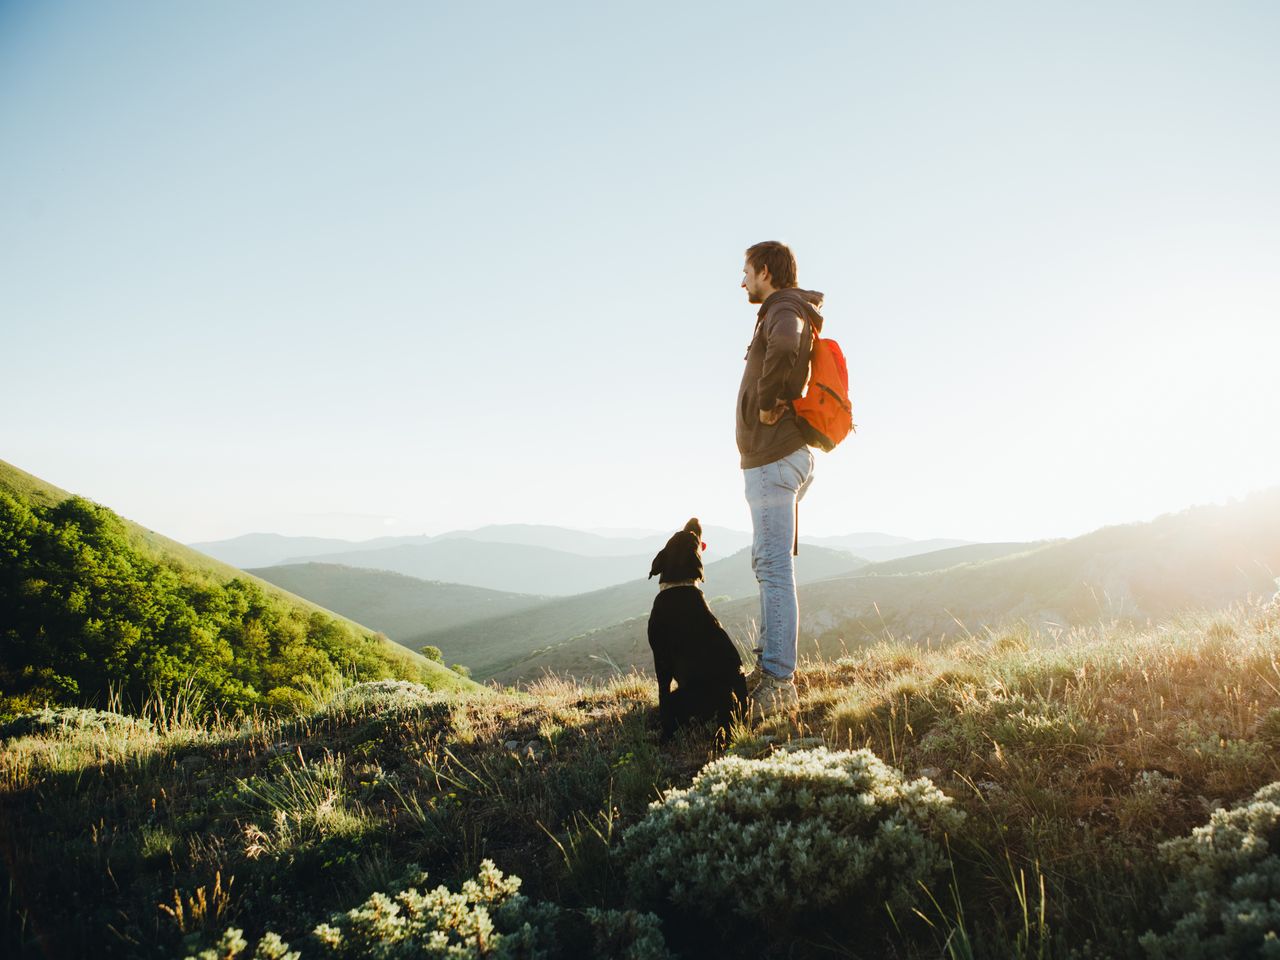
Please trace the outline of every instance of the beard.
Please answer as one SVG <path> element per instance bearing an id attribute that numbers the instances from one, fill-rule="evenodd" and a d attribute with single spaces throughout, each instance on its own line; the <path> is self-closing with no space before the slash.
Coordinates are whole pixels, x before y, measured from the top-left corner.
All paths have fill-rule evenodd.
<path id="1" fill-rule="evenodd" d="M 748 290 L 748 302 L 751 304 L 759 304 L 763 302 L 763 299 L 758 292 Z"/>

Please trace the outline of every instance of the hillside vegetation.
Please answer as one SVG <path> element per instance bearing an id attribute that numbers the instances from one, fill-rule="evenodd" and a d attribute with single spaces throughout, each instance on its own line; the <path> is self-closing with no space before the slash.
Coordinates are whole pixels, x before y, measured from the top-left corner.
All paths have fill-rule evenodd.
<path id="1" fill-rule="evenodd" d="M 651 556 L 588 556 L 532 545 L 468 540 L 461 538 L 438 538 L 422 544 L 405 544 L 368 550 L 354 550 L 289 559 L 285 562 L 306 561 L 392 571 L 421 579 L 454 583 L 514 593 L 554 596 L 566 596 L 610 586 L 630 579 L 638 566 L 647 563 Z"/>
<path id="2" fill-rule="evenodd" d="M 1062 631 L 990 630 L 929 651 L 892 637 L 836 660 L 801 664 L 801 716 L 736 730 L 722 747 L 697 732 L 659 748 L 653 683 L 633 674 L 582 687 L 557 679 L 485 697 L 434 693 L 412 684 L 384 682 L 347 688 L 307 715 L 234 724 L 195 724 L 174 704 L 137 719 L 106 713 L 35 713 L 0 729 L 0 826 L 8 871 L 3 949 L 11 956 L 280 957 L 436 956 L 555 957 L 1143 958 L 1271 956 L 1280 920 L 1280 714 L 1280 610 L 1242 605 L 1140 627 L 1112 624 Z"/>
<path id="3" fill-rule="evenodd" d="M 150 697 L 166 698 L 180 687 L 197 691 L 209 707 L 234 712 L 260 708 L 293 711 L 307 706 L 311 692 L 350 679 L 404 678 L 451 690 L 474 686 L 448 669 L 389 643 L 386 638 L 128 522 L 106 508 L 56 489 L 9 465 L 0 463 L 0 713 L 14 713 L 45 704 L 104 704 L 110 696 L 137 706 Z"/>

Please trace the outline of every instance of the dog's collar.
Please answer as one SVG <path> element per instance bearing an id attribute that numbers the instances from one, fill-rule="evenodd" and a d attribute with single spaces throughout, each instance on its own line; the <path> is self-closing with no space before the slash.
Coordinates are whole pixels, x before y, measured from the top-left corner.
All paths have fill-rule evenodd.
<path id="1" fill-rule="evenodd" d="M 690 586 L 697 588 L 697 582 L 691 579 L 665 583 L 660 584 L 660 592 L 664 591 L 671 588 Z"/>

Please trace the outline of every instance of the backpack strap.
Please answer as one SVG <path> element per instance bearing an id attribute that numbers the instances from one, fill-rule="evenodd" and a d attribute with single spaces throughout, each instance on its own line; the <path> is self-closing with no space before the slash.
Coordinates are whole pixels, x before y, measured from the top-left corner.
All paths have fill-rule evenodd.
<path id="1" fill-rule="evenodd" d="M 810 355 L 808 359 L 808 363 L 810 370 L 812 370 L 813 354 L 818 338 L 818 334 L 806 312 L 804 317 L 804 321 L 810 332 Z M 793 545 L 792 556 L 798 556 L 798 508 L 799 500 L 797 499 L 795 506 L 795 516 Z M 808 381 L 808 375 L 805 380 Z"/>

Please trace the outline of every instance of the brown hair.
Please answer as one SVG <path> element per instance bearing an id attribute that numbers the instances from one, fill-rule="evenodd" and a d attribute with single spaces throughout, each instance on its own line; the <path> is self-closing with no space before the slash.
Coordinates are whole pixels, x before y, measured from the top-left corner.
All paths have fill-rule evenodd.
<path id="1" fill-rule="evenodd" d="M 777 289 L 793 288 L 797 285 L 797 266 L 795 256 L 788 246 L 778 241 L 767 241 L 751 245 L 746 252 L 747 261 L 757 273 L 763 268 L 767 268 L 772 285 Z"/>

